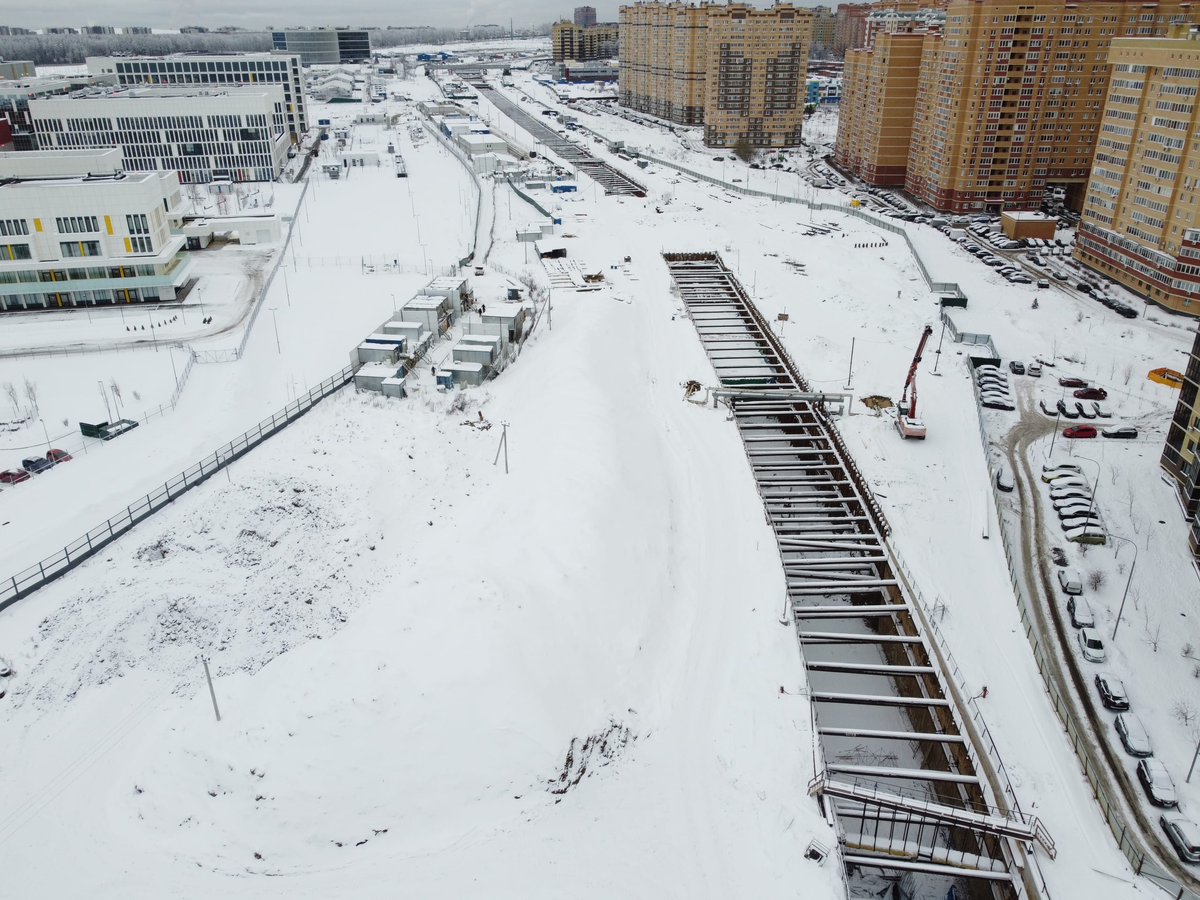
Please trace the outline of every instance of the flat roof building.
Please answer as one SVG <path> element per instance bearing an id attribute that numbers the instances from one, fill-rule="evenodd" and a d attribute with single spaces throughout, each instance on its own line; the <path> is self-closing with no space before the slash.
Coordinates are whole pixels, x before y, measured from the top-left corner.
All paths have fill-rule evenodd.
<path id="1" fill-rule="evenodd" d="M 215 180 L 244 181 L 270 181 L 278 177 L 286 163 L 290 140 L 284 117 L 285 104 L 282 85 L 247 85 L 213 89 L 183 88 L 128 89 L 91 96 L 77 96 L 30 101 L 30 107 L 39 144 L 43 149 L 66 149 L 122 146 L 125 171 L 175 171 L 183 183 L 203 183 Z"/>
<path id="2" fill-rule="evenodd" d="M 0 120 L 7 120 L 11 131 L 14 147 L 17 151 L 38 149 L 29 108 L 30 100 L 63 95 L 85 88 L 107 87 L 115 84 L 115 76 L 63 76 L 28 78 L 12 81 L 0 80 Z"/>
<path id="3" fill-rule="evenodd" d="M 0 60 L 0 79 L 7 80 L 17 80 L 36 76 L 36 66 L 34 62 L 29 60 Z"/>
<path id="4" fill-rule="evenodd" d="M 314 28 L 310 29 L 301 29 L 274 30 L 272 37 L 274 49 L 298 54 L 303 66 L 350 64 L 370 61 L 371 53 L 369 32 L 365 30 Z"/>
<path id="5" fill-rule="evenodd" d="M 86 62 L 90 75 L 114 75 L 119 86 L 255 84 L 271 84 L 283 86 L 286 118 L 289 132 L 300 134 L 308 130 L 304 77 L 301 70 L 302 62 L 299 54 L 285 51 L 259 53 L 229 54 L 181 54 L 164 56 L 87 57 Z"/>
<path id="6" fill-rule="evenodd" d="M 558 62 L 566 60 L 589 61 L 616 57 L 619 52 L 620 29 L 617 23 L 593 24 L 587 27 L 564 20 L 552 25 L 552 45 L 553 61 Z"/>
<path id="7" fill-rule="evenodd" d="M 191 260 L 183 250 L 184 236 L 170 234 L 171 223 L 179 221 L 185 208 L 180 183 L 174 172 L 94 174 L 97 153 L 30 151 L 0 156 L 0 307 L 1 311 L 106 305 L 174 299 L 189 277 Z M 25 177 L 41 168 L 45 174 Z"/>
<path id="8" fill-rule="evenodd" d="M 587 27 L 593 26 L 597 24 L 596 8 L 589 6 L 574 7 L 573 23 L 578 26 Z"/>

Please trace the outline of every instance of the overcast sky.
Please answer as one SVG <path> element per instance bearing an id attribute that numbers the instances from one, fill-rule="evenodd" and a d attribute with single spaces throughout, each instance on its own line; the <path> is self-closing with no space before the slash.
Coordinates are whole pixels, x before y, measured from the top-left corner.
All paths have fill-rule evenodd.
<path id="1" fill-rule="evenodd" d="M 213 27 L 232 25 L 248 28 L 293 25 L 349 25 L 353 26 L 422 25 L 457 27 L 479 24 L 508 24 L 511 18 L 515 25 L 545 23 L 561 18 L 571 18 L 574 2 L 557 3 L 550 0 L 439 0 L 435 2 L 408 0 L 212 0 L 196 3 L 143 0 L 40 0 L 24 3 L 8 0 L 0 14 L 0 23 L 38 29 L 53 26 L 112 25 L 146 25 L 158 28 L 175 28 L 192 24 Z M 620 3 L 595 4 L 599 21 L 616 21 Z M 798 5 L 817 5 L 820 0 L 799 0 Z M 752 5 L 769 6 L 769 0 L 760 0 Z"/>
<path id="2" fill-rule="evenodd" d="M 349 25 L 353 26 L 422 25 L 461 27 L 477 24 L 508 24 L 511 17 L 516 25 L 548 22 L 572 15 L 573 5 L 541 0 L 440 0 L 434 3 L 411 0 L 270 0 L 206 0 L 200 3 L 165 3 L 160 0 L 88 0 L 87 4 L 73 0 L 39 0 L 35 3 L 3 3 L 8 8 L 0 13 L 0 23 L 31 28 L 91 25 L 147 25 L 159 28 L 175 28 L 191 24 L 213 27 L 231 25 L 249 28 L 291 25 Z M 600 21 L 616 21 L 619 3 L 596 6 Z"/>

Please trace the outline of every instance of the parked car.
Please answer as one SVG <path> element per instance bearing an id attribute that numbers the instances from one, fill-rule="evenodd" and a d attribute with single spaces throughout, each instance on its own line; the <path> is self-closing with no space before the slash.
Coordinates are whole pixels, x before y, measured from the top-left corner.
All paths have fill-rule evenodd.
<path id="1" fill-rule="evenodd" d="M 1140 720 L 1135 714 L 1126 712 L 1117 715 L 1114 724 L 1122 744 L 1129 755 L 1137 757 L 1148 757 L 1153 755 L 1153 749 L 1151 741 Z"/>
<path id="2" fill-rule="evenodd" d="M 1083 591 L 1083 586 L 1081 578 L 1078 572 L 1073 568 L 1065 568 L 1059 570 L 1057 575 L 1060 586 L 1065 593 L 1069 595 L 1081 595 Z"/>
<path id="3" fill-rule="evenodd" d="M 1090 283 L 1081 280 L 1076 283 L 1076 288 L 1080 291 L 1086 293 L 1090 293 L 1094 290 Z"/>
<path id="4" fill-rule="evenodd" d="M 1191 820 L 1180 814 L 1165 814 L 1159 818 L 1160 825 L 1182 861 L 1189 863 L 1200 862 L 1200 829 Z"/>
<path id="5" fill-rule="evenodd" d="M 1089 387 L 1073 391 L 1073 396 L 1078 399 L 1095 400 L 1103 400 L 1107 398 L 1107 392 L 1105 389 L 1096 387 Z"/>
<path id="6" fill-rule="evenodd" d="M 1050 286 L 1050 282 L 1045 279 L 1037 279 L 1037 287 L 1040 289 L 1048 289 Z"/>
<path id="7" fill-rule="evenodd" d="M 1100 418 L 1111 418 L 1112 415 L 1110 410 L 1106 407 L 1102 406 L 1097 402 L 1093 402 L 1092 407 L 1096 414 Z"/>
<path id="8" fill-rule="evenodd" d="M 1106 545 L 1108 538 L 1107 533 L 1102 527 L 1088 526 L 1087 527 L 1075 528 L 1064 532 L 1064 537 L 1068 542 L 1092 545 Z"/>
<path id="9" fill-rule="evenodd" d="M 1076 464 L 1059 462 L 1061 463 L 1048 463 L 1042 465 L 1043 480 L 1049 480 L 1046 476 L 1050 474 L 1062 472 L 1072 472 L 1078 474 L 1082 474 L 1082 467 Z"/>
<path id="10" fill-rule="evenodd" d="M 1090 489 L 1082 487 L 1069 487 L 1060 489 L 1051 489 L 1050 496 L 1052 501 L 1058 501 L 1074 499 L 1079 499 L 1090 500 L 1092 496 Z"/>
<path id="11" fill-rule="evenodd" d="M 1087 600 L 1081 596 L 1070 596 L 1067 601 L 1067 608 L 1072 626 L 1076 628 L 1094 627 L 1095 621 L 1093 612 Z"/>
<path id="12" fill-rule="evenodd" d="M 1130 704 L 1122 681 L 1111 673 L 1098 673 L 1094 679 L 1101 701 L 1105 708 L 1116 711 L 1126 711 L 1130 710 Z"/>
<path id="13" fill-rule="evenodd" d="M 1018 273 L 1009 277 L 1009 281 L 1015 284 L 1030 284 L 1034 282 L 1026 275 L 1022 273 Z"/>
<path id="14" fill-rule="evenodd" d="M 1091 407 L 1084 404 L 1081 402 L 1077 401 L 1073 404 L 1076 410 L 1083 419 L 1095 419 L 1096 415 Z"/>
<path id="15" fill-rule="evenodd" d="M 1013 492 L 1015 485 L 1011 474 L 1006 466 L 1001 466 L 997 469 L 995 479 L 997 488 L 1004 492 Z"/>
<path id="16" fill-rule="evenodd" d="M 1098 631 L 1093 628 L 1083 628 L 1077 633 L 1077 638 L 1082 654 L 1087 661 L 1097 663 L 1102 663 L 1106 661 L 1107 655 L 1104 643 Z"/>
<path id="17" fill-rule="evenodd" d="M 1088 425 L 1078 425 L 1066 428 L 1063 432 L 1063 437 L 1074 439 L 1083 439 L 1094 438 L 1098 435 L 1095 427 Z"/>
<path id="18" fill-rule="evenodd" d="M 1058 415 L 1057 410 L 1054 410 L 1046 406 L 1044 399 L 1039 401 L 1039 406 L 1044 414 L 1049 417 L 1055 417 Z"/>
<path id="19" fill-rule="evenodd" d="M 1078 413 L 1068 407 L 1063 400 L 1058 400 L 1056 406 L 1059 414 L 1068 419 L 1075 419 L 1079 418 Z"/>
<path id="20" fill-rule="evenodd" d="M 15 484 L 29 480 L 30 475 L 27 471 L 12 469 L 10 470 L 0 471 L 0 483 Z"/>
<path id="21" fill-rule="evenodd" d="M 995 396 L 981 398 L 981 406 L 991 409 L 1010 411 L 1014 411 L 1016 407 L 1010 400 Z"/>
<path id="22" fill-rule="evenodd" d="M 1152 758 L 1144 758 L 1137 764 L 1137 775 L 1147 796 L 1151 803 L 1157 806 L 1170 808 L 1179 806 L 1174 784 L 1165 766 L 1160 760 Z"/>
<path id="23" fill-rule="evenodd" d="M 1015 360 L 1009 362 L 1009 370 L 1014 374 L 1022 375 L 1025 374 L 1025 366 L 1023 362 Z"/>
<path id="24" fill-rule="evenodd" d="M 1080 515 L 1065 518 L 1061 520 L 1060 526 L 1065 533 L 1074 532 L 1083 529 L 1094 529 L 1101 533 L 1105 532 L 1103 522 L 1099 515 L 1094 513 L 1090 515 L 1086 514 Z"/>
<path id="25" fill-rule="evenodd" d="M 53 467 L 54 463 L 50 460 L 44 457 L 33 457 L 22 460 L 22 467 L 28 472 L 32 474 L 38 474 Z"/>
<path id="26" fill-rule="evenodd" d="M 1064 520 L 1084 516 L 1090 516 L 1094 510 L 1094 504 L 1091 499 L 1074 498 L 1066 501 L 1059 501 L 1054 504 L 1055 510 L 1060 520 Z"/>
<path id="27" fill-rule="evenodd" d="M 55 448 L 47 451 L 46 458 L 50 460 L 55 464 L 67 462 L 72 460 L 73 456 L 65 451 L 60 449 Z"/>
<path id="28" fill-rule="evenodd" d="M 1102 430 L 1103 437 L 1117 439 L 1134 439 L 1138 437 L 1138 429 L 1133 426 L 1121 426 L 1112 428 Z"/>
<path id="29" fill-rule="evenodd" d="M 1076 377 L 1068 377 L 1064 376 L 1059 378 L 1059 385 L 1063 387 L 1076 388 L 1084 388 L 1088 387 L 1088 383 L 1086 380 Z"/>

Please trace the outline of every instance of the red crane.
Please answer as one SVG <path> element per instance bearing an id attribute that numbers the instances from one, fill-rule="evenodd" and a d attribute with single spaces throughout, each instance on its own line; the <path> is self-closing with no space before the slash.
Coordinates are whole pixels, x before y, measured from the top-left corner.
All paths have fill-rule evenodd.
<path id="1" fill-rule="evenodd" d="M 932 326 L 926 325 L 908 372 L 903 391 L 896 426 L 902 437 L 922 439 L 926 438 L 926 428 L 923 422 L 916 417 L 917 402 L 916 374 L 925 346 L 933 331 Z M 911 399 L 907 396 L 911 387 Z"/>

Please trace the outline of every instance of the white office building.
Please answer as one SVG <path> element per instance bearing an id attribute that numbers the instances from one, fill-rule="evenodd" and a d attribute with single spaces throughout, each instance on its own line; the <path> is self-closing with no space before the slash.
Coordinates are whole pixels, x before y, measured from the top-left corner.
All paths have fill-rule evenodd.
<path id="1" fill-rule="evenodd" d="M 299 53 L 274 51 L 263 53 L 229 54 L 184 54 L 163 56 L 88 57 L 86 61 L 89 74 L 94 76 L 113 75 L 120 86 L 205 85 L 237 84 L 244 85 L 276 84 L 283 87 L 286 119 L 289 132 L 300 135 L 309 129 L 301 59 Z"/>
<path id="2" fill-rule="evenodd" d="M 0 311 L 115 305 L 121 303 L 173 300 L 190 278 L 191 261 L 184 249 L 184 236 L 170 234 L 170 224 L 180 222 L 185 201 L 175 172 L 123 172 L 118 148 L 100 151 L 30 151 L 0 154 Z"/>
<path id="3" fill-rule="evenodd" d="M 42 150 L 119 147 L 123 150 L 125 171 L 176 171 L 182 183 L 203 183 L 213 181 L 270 181 L 278 177 L 286 162 L 291 142 L 285 119 L 285 103 L 282 86 L 247 86 L 210 89 L 181 87 L 88 92 L 84 95 L 30 101 L 30 110 L 39 146 Z"/>

